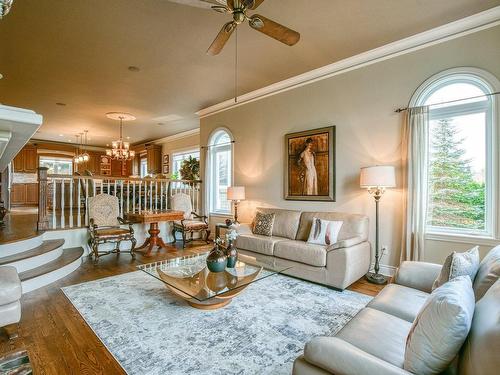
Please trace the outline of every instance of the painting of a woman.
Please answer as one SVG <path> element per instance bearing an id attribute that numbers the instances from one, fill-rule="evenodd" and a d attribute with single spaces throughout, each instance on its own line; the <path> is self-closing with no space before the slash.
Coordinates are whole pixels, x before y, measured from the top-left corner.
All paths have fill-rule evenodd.
<path id="1" fill-rule="evenodd" d="M 285 199 L 294 200 L 304 200 L 335 201 L 334 188 L 335 173 L 334 169 L 335 141 L 335 126 L 317 129 L 288 134 L 285 137 L 287 153 L 286 163 L 285 194 Z"/>
<path id="2" fill-rule="evenodd" d="M 300 176 L 303 186 L 303 195 L 318 195 L 317 174 L 315 163 L 315 155 L 313 150 L 314 142 L 312 138 L 307 138 L 305 142 L 305 146 L 303 151 L 302 151 L 298 160 L 299 165 L 302 169 Z"/>

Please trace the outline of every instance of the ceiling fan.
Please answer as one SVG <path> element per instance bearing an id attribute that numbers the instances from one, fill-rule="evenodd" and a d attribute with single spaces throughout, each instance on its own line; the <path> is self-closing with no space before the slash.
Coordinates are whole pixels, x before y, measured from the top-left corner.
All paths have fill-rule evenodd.
<path id="1" fill-rule="evenodd" d="M 237 26 L 247 21 L 252 28 L 287 45 L 292 46 L 298 42 L 300 38 L 300 34 L 293 30 L 258 14 L 250 15 L 246 14 L 248 10 L 254 10 L 264 2 L 264 0 L 201 0 L 195 5 L 195 0 L 169 0 L 174 2 L 203 7 L 209 7 L 217 12 L 232 15 L 233 20 L 226 23 L 222 28 L 208 49 L 206 54 L 215 55 L 219 54 Z"/>

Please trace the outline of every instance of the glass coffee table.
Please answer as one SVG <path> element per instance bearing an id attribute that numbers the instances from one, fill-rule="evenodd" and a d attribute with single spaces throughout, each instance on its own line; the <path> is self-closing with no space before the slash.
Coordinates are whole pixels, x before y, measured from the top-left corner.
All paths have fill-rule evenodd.
<path id="1" fill-rule="evenodd" d="M 195 308 L 208 310 L 220 308 L 230 303 L 232 299 L 243 291 L 249 285 L 292 268 L 281 263 L 277 260 L 260 261 L 250 256 L 239 254 L 235 268 L 227 268 L 222 272 L 215 273 L 208 270 L 206 266 L 206 259 L 208 252 L 194 255 L 184 256 L 157 262 L 139 265 L 138 269 L 161 281 L 175 294 L 186 300 L 188 304 Z"/>

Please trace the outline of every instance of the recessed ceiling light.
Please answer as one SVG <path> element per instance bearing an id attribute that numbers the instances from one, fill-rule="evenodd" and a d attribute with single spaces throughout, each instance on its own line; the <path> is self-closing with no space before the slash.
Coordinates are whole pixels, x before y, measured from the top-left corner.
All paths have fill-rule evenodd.
<path id="1" fill-rule="evenodd" d="M 127 136 L 126 139 L 130 139 L 130 136 Z"/>
<path id="2" fill-rule="evenodd" d="M 156 125 L 165 125 L 165 123 L 160 122 Z"/>
<path id="3" fill-rule="evenodd" d="M 66 103 L 58 102 L 54 103 L 59 106 L 66 106 Z"/>
<path id="4" fill-rule="evenodd" d="M 0 72 L 0 80 L 1 78 L 2 80 L 3 76 Z"/>
<path id="5" fill-rule="evenodd" d="M 59 134 L 59 137 L 63 137 L 65 135 L 63 134 Z"/>
<path id="6" fill-rule="evenodd" d="M 70 139 L 67 141 L 70 143 L 72 143 L 72 140 Z"/>
<path id="7" fill-rule="evenodd" d="M 139 72 L 140 70 L 140 68 L 136 66 L 129 66 L 128 69 L 129 71 L 134 72 Z"/>

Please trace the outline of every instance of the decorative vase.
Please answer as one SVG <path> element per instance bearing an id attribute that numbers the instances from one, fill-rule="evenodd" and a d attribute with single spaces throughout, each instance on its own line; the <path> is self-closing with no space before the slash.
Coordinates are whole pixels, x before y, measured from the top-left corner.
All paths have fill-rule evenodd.
<path id="1" fill-rule="evenodd" d="M 207 257 L 206 261 L 208 269 L 212 272 L 221 272 L 225 270 L 227 262 L 227 257 L 224 251 L 216 243 L 214 247 Z"/>
<path id="2" fill-rule="evenodd" d="M 227 268 L 234 268 L 236 264 L 238 257 L 238 252 L 236 248 L 233 244 L 233 241 L 229 241 L 228 244 L 225 255 L 226 255 L 227 259 Z"/>

